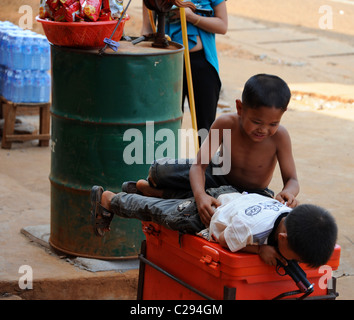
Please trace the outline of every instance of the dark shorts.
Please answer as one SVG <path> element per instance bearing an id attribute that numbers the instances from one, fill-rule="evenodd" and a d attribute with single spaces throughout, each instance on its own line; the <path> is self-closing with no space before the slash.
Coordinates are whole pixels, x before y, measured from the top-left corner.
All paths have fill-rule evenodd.
<path id="1" fill-rule="evenodd" d="M 190 168 L 193 162 L 193 159 L 178 159 L 162 158 L 154 161 L 149 170 L 149 176 L 155 184 L 154 186 L 165 191 L 163 197 L 166 199 L 180 199 L 193 197 L 193 191 L 192 193 L 189 177 Z M 205 177 L 205 189 L 216 188 L 229 185 L 229 184 L 224 175 L 217 175 L 213 174 L 214 169 L 219 167 L 211 161 L 206 170 Z M 255 193 L 274 198 L 274 192 L 268 188 L 262 189 L 249 189 L 232 186 L 238 192 L 243 193 L 241 192 Z"/>

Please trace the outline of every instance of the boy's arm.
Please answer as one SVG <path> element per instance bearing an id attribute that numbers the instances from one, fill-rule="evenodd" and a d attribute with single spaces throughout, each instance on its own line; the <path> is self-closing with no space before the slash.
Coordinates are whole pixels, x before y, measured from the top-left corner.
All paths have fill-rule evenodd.
<path id="1" fill-rule="evenodd" d="M 237 252 L 241 252 L 258 254 L 265 263 L 269 265 L 276 266 L 277 264 L 277 259 L 281 261 L 284 265 L 287 265 L 287 261 L 281 256 L 275 248 L 275 247 L 268 245 L 248 245 L 242 249 Z M 225 240 L 224 233 L 225 232 L 222 232 L 219 237 L 218 241 L 221 246 L 226 248 L 229 249 L 229 248 Z"/>
<path id="2" fill-rule="evenodd" d="M 269 265 L 276 266 L 277 264 L 277 259 L 281 261 L 284 265 L 287 265 L 287 261 L 279 254 L 275 247 L 268 245 L 247 245 L 246 247 L 240 250 L 240 252 L 254 253 L 258 254 L 265 263 Z"/>
<path id="3" fill-rule="evenodd" d="M 276 199 L 282 203 L 287 202 L 287 206 L 291 207 L 295 207 L 298 203 L 296 199 L 300 189 L 297 177 L 295 162 L 293 156 L 292 151 L 291 140 L 289 135 L 285 128 L 281 127 L 279 131 L 279 135 L 277 143 L 277 156 L 280 169 L 282 177 L 284 187 L 280 193 L 276 195 Z"/>
<path id="4" fill-rule="evenodd" d="M 227 119 L 225 116 L 221 116 L 215 120 L 210 129 L 208 134 L 199 151 L 189 173 L 190 182 L 194 197 L 195 198 L 199 214 L 202 222 L 205 226 L 209 226 L 211 218 L 214 212 L 214 207 L 218 207 L 221 203 L 216 199 L 208 195 L 205 191 L 205 172 L 214 154 L 215 154 L 222 142 L 223 130 L 227 124 Z M 218 143 L 212 142 L 211 135 L 214 135 L 218 130 L 219 136 Z"/>
<path id="5" fill-rule="evenodd" d="M 218 207 L 221 204 L 220 201 L 212 197 L 205 192 L 205 174 L 206 166 L 197 161 L 197 162 L 193 164 L 190 170 L 190 181 L 193 192 L 194 197 L 196 201 L 197 206 L 199 215 L 202 222 L 205 226 L 209 226 L 211 218 L 214 212 L 214 208 Z"/>

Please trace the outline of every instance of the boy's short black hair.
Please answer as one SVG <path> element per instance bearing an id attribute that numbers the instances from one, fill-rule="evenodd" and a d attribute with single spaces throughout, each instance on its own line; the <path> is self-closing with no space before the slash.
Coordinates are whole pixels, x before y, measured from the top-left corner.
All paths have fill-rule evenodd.
<path id="1" fill-rule="evenodd" d="M 308 264 L 312 267 L 318 267 L 327 263 L 331 256 L 335 247 L 337 239 L 337 226 L 335 220 L 327 210 L 316 205 L 304 204 L 294 208 L 285 219 L 285 225 L 287 232 L 289 248 L 298 254 L 302 261 Z"/>
<path id="2" fill-rule="evenodd" d="M 291 93 L 289 88 L 286 82 L 277 76 L 273 75 L 265 74 L 259 74 L 252 77 L 246 82 L 242 95 L 242 103 L 247 107 L 252 108 L 256 108 L 264 106 L 267 107 L 274 107 L 278 109 L 286 110 L 289 103 L 291 97 Z"/>

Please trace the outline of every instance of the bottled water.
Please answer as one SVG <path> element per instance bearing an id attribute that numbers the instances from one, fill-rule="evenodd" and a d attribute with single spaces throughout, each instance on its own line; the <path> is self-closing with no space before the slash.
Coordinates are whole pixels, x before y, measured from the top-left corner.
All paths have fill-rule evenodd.
<path id="1" fill-rule="evenodd" d="M 50 62 L 50 46 L 48 41 L 46 37 L 45 36 L 41 36 L 41 41 L 42 51 L 40 65 L 40 70 L 46 71 L 50 70 L 51 65 Z"/>
<path id="2" fill-rule="evenodd" d="M 24 70 L 24 101 L 22 102 L 29 103 L 35 102 L 33 96 L 33 90 L 34 82 L 32 72 L 31 70 Z"/>
<path id="3" fill-rule="evenodd" d="M 37 102 L 44 103 L 49 102 L 50 98 L 51 83 L 51 79 L 49 73 L 45 71 L 38 70 L 34 70 L 33 73 L 33 82 L 32 91 L 33 89 L 32 96 L 34 101 Z"/>
<path id="4" fill-rule="evenodd" d="M 32 62 L 33 42 L 33 38 L 31 37 L 29 37 L 25 39 L 27 40 L 23 43 L 22 49 L 24 62 L 24 68 L 27 69 L 32 69 Z"/>
<path id="5" fill-rule="evenodd" d="M 9 86 L 8 81 L 8 68 L 7 70 L 4 66 L 5 69 L 4 72 L 3 87 L 2 92 L 2 96 L 6 98 L 7 100 L 8 98 L 8 90 Z"/>
<path id="6" fill-rule="evenodd" d="M 4 65 L 6 65 L 3 57 L 4 43 L 5 34 L 4 30 L 0 29 L 0 65 L 6 66 Z"/>
<path id="7" fill-rule="evenodd" d="M 7 48 L 9 44 L 8 43 L 8 36 L 10 32 L 18 31 L 20 28 L 12 24 L 7 24 L 4 26 L 3 24 L 0 28 L 0 64 L 3 65 L 7 66 L 8 56 Z"/>
<path id="8" fill-rule="evenodd" d="M 15 38 L 16 38 L 14 33 L 13 32 L 9 32 L 7 35 L 5 42 L 5 52 L 6 56 L 5 61 L 8 68 L 13 69 L 13 47 Z"/>
<path id="9" fill-rule="evenodd" d="M 45 36 L 36 34 L 35 33 L 11 28 L 12 29 L 0 29 L 0 64 L 12 69 L 20 69 L 22 70 L 29 69 L 50 70 L 50 46 Z"/>
<path id="10" fill-rule="evenodd" d="M 51 78 L 48 72 L 44 71 L 40 71 L 39 74 L 39 85 L 40 83 L 39 90 L 39 94 L 38 101 L 42 103 L 44 103 L 49 102 L 50 98 L 51 84 Z"/>
<path id="11" fill-rule="evenodd" d="M 39 96 L 39 84 L 40 86 L 39 78 L 39 74 L 38 76 L 39 70 L 31 70 L 32 82 L 32 94 L 30 98 L 31 100 L 31 102 L 38 102 Z"/>
<path id="12" fill-rule="evenodd" d="M 24 84 L 23 71 L 21 70 L 14 70 L 13 76 L 12 87 L 12 94 L 11 101 L 16 103 L 23 102 L 24 98 Z"/>
<path id="13" fill-rule="evenodd" d="M 8 67 L 8 50 L 9 42 L 8 37 L 9 39 L 9 35 L 10 34 L 6 33 L 2 36 L 1 50 L 1 54 L 2 64 L 7 67 Z"/>
<path id="14" fill-rule="evenodd" d="M 32 54 L 31 69 L 40 69 L 40 57 L 42 52 L 41 45 L 41 41 L 38 35 L 33 37 Z"/>
<path id="15" fill-rule="evenodd" d="M 10 69 L 6 69 L 5 72 L 4 85 L 3 96 L 8 100 L 12 100 L 12 94 L 13 88 L 12 90 L 13 76 L 13 71 Z"/>
<path id="16" fill-rule="evenodd" d="M 5 66 L 1 65 L 0 66 L 0 96 L 3 95 L 4 86 L 5 80 Z"/>
<path id="17" fill-rule="evenodd" d="M 8 64 L 9 68 L 16 70 L 17 69 L 19 70 L 24 68 L 22 49 L 24 39 L 21 33 L 10 33 L 9 36 L 9 41 L 10 43 L 8 49 L 9 47 L 9 62 Z"/>
<path id="18" fill-rule="evenodd" d="M 45 36 L 37 34 L 29 30 L 23 30 L 17 26 L 7 21 L 0 21 L 0 95 L 4 96 L 7 100 L 17 103 L 45 103 L 50 101 L 51 85 L 51 78 L 49 73 L 50 67 L 50 45 Z"/>

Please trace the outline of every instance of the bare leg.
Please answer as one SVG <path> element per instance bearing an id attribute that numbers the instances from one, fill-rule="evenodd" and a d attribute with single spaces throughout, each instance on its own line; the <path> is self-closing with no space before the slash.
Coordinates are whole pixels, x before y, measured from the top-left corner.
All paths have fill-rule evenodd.
<path id="1" fill-rule="evenodd" d="M 162 198 L 163 194 L 163 190 L 161 189 L 157 189 L 153 187 L 151 187 L 147 180 L 140 180 L 138 182 L 137 180 L 136 186 L 139 191 L 143 193 L 144 196 L 155 197 Z"/>
<path id="2" fill-rule="evenodd" d="M 101 205 L 108 210 L 111 211 L 111 207 L 110 206 L 112 198 L 116 195 L 116 194 L 110 191 L 104 191 L 101 198 Z"/>

